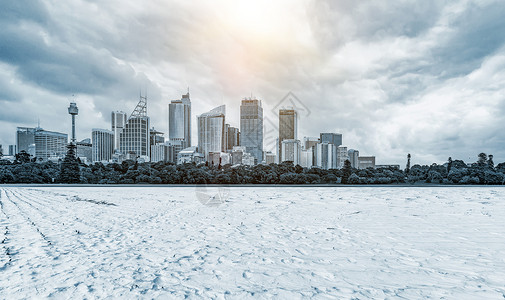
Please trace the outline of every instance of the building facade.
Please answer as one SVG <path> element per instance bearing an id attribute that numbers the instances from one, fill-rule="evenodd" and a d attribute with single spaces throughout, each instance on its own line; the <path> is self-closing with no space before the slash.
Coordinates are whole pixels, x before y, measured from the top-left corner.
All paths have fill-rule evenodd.
<path id="1" fill-rule="evenodd" d="M 8 154 L 10 156 L 14 156 L 18 153 L 17 150 L 17 145 L 9 145 Z"/>
<path id="2" fill-rule="evenodd" d="M 286 139 L 282 141 L 281 149 L 282 157 L 282 162 L 287 161 L 291 161 L 295 165 L 296 165 L 300 164 L 301 152 L 301 145 L 299 140 L 291 139 Z"/>
<path id="3" fill-rule="evenodd" d="M 352 168 L 359 168 L 359 159 L 358 161 L 359 155 L 359 151 L 354 149 L 349 149 L 348 152 L 349 159 L 351 163 Z"/>
<path id="4" fill-rule="evenodd" d="M 35 132 L 35 156 L 37 160 L 46 161 L 51 157 L 62 158 L 66 155 L 68 142 L 68 135 L 63 133 L 42 130 L 41 128 L 37 128 Z M 29 147 L 28 153 L 32 152 L 34 148 Z"/>
<path id="5" fill-rule="evenodd" d="M 342 145 L 342 134 L 336 133 L 320 133 L 320 142 L 323 143 L 329 143 L 333 144 L 338 147 Z"/>
<path id="6" fill-rule="evenodd" d="M 316 144 L 315 148 L 313 148 L 314 153 L 313 154 L 313 165 L 320 168 L 325 169 L 333 169 L 337 168 L 337 146 L 331 143 L 323 142 L 325 143 L 320 143 Z"/>
<path id="7" fill-rule="evenodd" d="M 76 143 L 76 157 L 80 159 L 82 163 L 89 164 L 92 162 L 92 144 L 90 139 L 88 138 Z"/>
<path id="8" fill-rule="evenodd" d="M 38 129 L 41 130 L 43 129 L 39 128 L 17 127 L 16 138 L 16 153 L 12 154 L 14 155 L 22 151 L 24 151 L 28 153 L 33 156 L 35 156 L 35 153 L 29 153 L 29 149 L 30 145 L 34 145 L 35 143 L 35 133 Z"/>
<path id="9" fill-rule="evenodd" d="M 250 98 L 241 100 L 240 113 L 240 130 L 241 138 L 240 145 L 246 147 L 246 152 L 251 153 L 255 159 L 257 164 L 263 161 L 263 108 L 260 100 Z"/>
<path id="10" fill-rule="evenodd" d="M 208 154 L 211 152 L 224 152 L 225 148 L 224 144 L 225 138 L 225 105 L 222 105 L 208 112 L 198 116 L 198 151 L 204 155 L 207 160 L 208 158 Z"/>
<path id="11" fill-rule="evenodd" d="M 359 169 L 375 168 L 375 156 L 360 156 L 358 159 L 359 165 Z"/>
<path id="12" fill-rule="evenodd" d="M 229 124 L 225 124 L 225 151 L 232 151 L 234 146 L 239 146 L 240 144 L 240 132 L 238 128 L 230 126 Z"/>
<path id="13" fill-rule="evenodd" d="M 107 162 L 112 159 L 112 157 L 114 150 L 114 132 L 105 129 L 101 129 L 93 128 L 92 131 L 92 162 Z"/>
<path id="14" fill-rule="evenodd" d="M 305 168 L 311 168 L 313 165 L 313 147 L 311 147 L 307 150 L 303 149 L 301 151 L 301 157 L 300 166 L 304 167 Z"/>
<path id="15" fill-rule="evenodd" d="M 279 127 L 278 150 L 278 162 L 286 161 L 282 154 L 282 142 L 285 140 L 297 140 L 297 112 L 293 109 L 279 109 Z"/>
<path id="16" fill-rule="evenodd" d="M 191 147 L 191 104 L 189 92 L 185 95 L 182 95 L 181 100 L 173 100 L 169 105 L 169 141 L 175 148 L 176 153 L 186 148 Z"/>
<path id="17" fill-rule="evenodd" d="M 127 114 L 121 111 L 111 112 L 111 130 L 113 131 L 114 135 L 114 150 L 120 151 L 120 135 L 126 124 L 127 120 Z"/>
<path id="18" fill-rule="evenodd" d="M 343 168 L 346 160 L 350 160 L 349 157 L 347 147 L 342 146 L 338 146 L 340 147 L 337 147 L 337 168 Z"/>

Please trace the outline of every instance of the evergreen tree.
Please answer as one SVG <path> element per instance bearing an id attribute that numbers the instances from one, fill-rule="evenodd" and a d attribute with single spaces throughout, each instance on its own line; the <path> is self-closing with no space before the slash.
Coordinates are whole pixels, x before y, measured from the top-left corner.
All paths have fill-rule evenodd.
<path id="1" fill-rule="evenodd" d="M 78 161 L 75 155 L 75 150 L 76 146 L 72 144 L 69 144 L 67 153 L 61 165 L 60 171 L 60 175 L 57 182 L 66 183 L 80 183 L 80 170 Z"/>
<path id="2" fill-rule="evenodd" d="M 407 163 L 405 171 L 406 175 L 408 175 L 410 171 L 410 165 L 411 155 L 410 152 L 407 156 Z"/>
<path id="3" fill-rule="evenodd" d="M 348 183 L 348 180 L 352 172 L 352 168 L 351 163 L 349 160 L 347 160 L 344 162 L 344 166 L 342 169 L 342 183 Z"/>
<path id="4" fill-rule="evenodd" d="M 480 153 L 478 156 L 478 162 L 477 160 L 478 165 L 482 167 L 486 165 L 487 159 L 487 155 L 484 153 Z"/>
<path id="5" fill-rule="evenodd" d="M 493 155 L 489 154 L 491 155 L 488 155 L 488 162 L 487 160 L 488 165 L 491 170 L 494 170 L 494 166 Z"/>
<path id="6" fill-rule="evenodd" d="M 447 173 L 449 173 L 451 171 L 453 162 L 452 157 L 450 157 L 448 158 Z"/>
<path id="7" fill-rule="evenodd" d="M 20 163 L 26 163 L 30 162 L 30 155 L 24 150 L 21 151 L 15 155 L 16 161 Z"/>

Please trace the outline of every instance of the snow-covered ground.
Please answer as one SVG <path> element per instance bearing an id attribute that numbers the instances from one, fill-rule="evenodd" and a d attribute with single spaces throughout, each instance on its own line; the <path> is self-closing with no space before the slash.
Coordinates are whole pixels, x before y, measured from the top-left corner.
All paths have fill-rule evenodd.
<path id="1" fill-rule="evenodd" d="M 284 298 L 293 299 L 311 297 L 379 298 L 402 297 L 410 299 L 425 297 L 442 298 L 505 298 L 505 187 L 236 187 L 220 190 L 227 202 L 219 204 L 219 197 L 204 199 L 215 192 L 197 190 L 191 187 L 0 187 L 0 298 L 48 297 L 65 298 L 141 297 L 150 298 Z"/>

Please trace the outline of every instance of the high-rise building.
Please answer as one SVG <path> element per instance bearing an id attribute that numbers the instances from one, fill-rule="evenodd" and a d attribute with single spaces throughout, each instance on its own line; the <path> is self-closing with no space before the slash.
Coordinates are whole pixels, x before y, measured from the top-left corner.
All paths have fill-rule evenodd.
<path id="1" fill-rule="evenodd" d="M 359 160 L 358 162 L 359 155 L 359 151 L 354 149 L 349 149 L 348 152 L 349 159 L 351 163 L 352 168 L 358 168 L 359 166 Z"/>
<path id="2" fill-rule="evenodd" d="M 230 126 L 229 124 L 225 124 L 225 151 L 229 152 L 232 151 L 235 146 L 239 146 L 240 144 L 240 132 L 238 128 Z"/>
<path id="3" fill-rule="evenodd" d="M 285 139 L 284 141 L 283 139 L 281 146 L 282 160 L 281 162 L 287 161 L 291 161 L 295 165 L 296 165 L 300 164 L 301 152 L 301 147 L 300 142 L 299 140 L 291 139 Z"/>
<path id="4" fill-rule="evenodd" d="M 149 161 L 150 153 L 150 136 L 149 131 L 150 120 L 147 114 L 147 97 L 140 96 L 139 102 L 129 118 L 120 134 L 120 152 L 130 159 L 135 159 L 140 158 L 141 161 Z"/>
<path id="5" fill-rule="evenodd" d="M 119 152 L 120 146 L 120 134 L 124 128 L 126 124 L 127 120 L 127 114 L 121 111 L 116 111 L 111 113 L 111 129 L 114 133 L 114 150 L 118 150 Z"/>
<path id="6" fill-rule="evenodd" d="M 263 159 L 263 108 L 260 100 L 250 98 L 248 99 L 243 99 L 240 108 L 240 130 L 241 138 L 240 145 L 246 147 L 246 152 L 251 153 L 255 159 L 257 163 L 261 163 Z"/>
<path id="7" fill-rule="evenodd" d="M 54 157 L 63 158 L 67 151 L 68 135 L 63 133 L 48 131 L 44 130 L 40 128 L 36 128 L 34 137 L 35 143 L 35 157 L 39 160 L 46 161 L 50 157 Z"/>
<path id="8" fill-rule="evenodd" d="M 175 162 L 174 155 L 174 148 L 172 145 L 166 144 L 154 144 L 156 145 L 151 145 L 151 162 L 157 162 L 161 161 L 166 162 Z"/>
<path id="9" fill-rule="evenodd" d="M 15 145 L 9 145 L 8 155 L 10 156 L 14 156 L 18 153 L 17 150 L 17 146 Z"/>
<path id="10" fill-rule="evenodd" d="M 320 139 L 316 137 L 304 137 L 303 146 L 302 144 L 302 149 L 307 150 L 308 150 L 315 146 L 316 144 L 320 142 Z"/>
<path id="11" fill-rule="evenodd" d="M 347 147 L 342 146 L 338 146 L 340 147 L 337 147 L 337 168 L 343 168 L 346 160 L 350 160 L 349 157 L 347 149 Z"/>
<path id="12" fill-rule="evenodd" d="M 278 150 L 278 162 L 286 161 L 282 154 L 282 142 L 285 140 L 297 140 L 297 112 L 293 109 L 279 109 L 279 127 Z"/>
<path id="13" fill-rule="evenodd" d="M 38 128 L 17 127 L 16 138 L 16 143 L 17 147 L 16 152 L 14 155 L 22 151 L 24 151 L 28 153 L 30 145 L 36 144 L 35 143 L 35 133 L 37 129 Z M 35 156 L 35 153 L 31 154 Z"/>
<path id="14" fill-rule="evenodd" d="M 224 142 L 225 140 L 225 104 L 199 116 L 198 117 L 198 151 L 204 155 L 207 160 L 209 152 L 224 152 L 225 148 Z"/>
<path id="15" fill-rule="evenodd" d="M 375 168 L 375 156 L 360 156 L 358 159 L 359 165 L 359 169 Z"/>
<path id="16" fill-rule="evenodd" d="M 95 162 L 108 161 L 112 159 L 114 148 L 114 132 L 105 129 L 101 129 L 93 128 L 92 131 L 92 161 Z"/>
<path id="17" fill-rule="evenodd" d="M 169 140 L 171 144 L 175 147 L 176 154 L 183 149 L 191 147 L 191 104 L 189 92 L 185 95 L 182 95 L 181 100 L 173 100 L 169 105 Z"/>
<path id="18" fill-rule="evenodd" d="M 337 146 L 331 143 L 323 142 L 325 143 L 318 143 L 313 149 L 313 165 L 320 168 L 325 169 L 335 169 L 337 166 Z"/>
<path id="19" fill-rule="evenodd" d="M 310 149 L 302 149 L 301 152 L 301 157 L 300 166 L 304 167 L 305 168 L 311 168 L 313 165 L 313 147 L 308 148 Z"/>
<path id="20" fill-rule="evenodd" d="M 329 143 L 333 144 L 338 147 L 342 145 L 342 134 L 336 133 L 320 133 L 320 142 L 323 143 Z"/>

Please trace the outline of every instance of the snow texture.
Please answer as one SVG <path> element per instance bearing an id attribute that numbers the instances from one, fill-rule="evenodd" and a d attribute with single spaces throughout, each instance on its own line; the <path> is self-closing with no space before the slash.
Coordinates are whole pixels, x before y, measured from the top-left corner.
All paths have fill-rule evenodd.
<path id="1" fill-rule="evenodd" d="M 321 298 L 452 298 L 505 298 L 505 188 L 499 187 L 234 187 L 220 193 L 228 197 L 219 203 L 205 206 L 194 187 L 53 187 L 0 187 L 0 298 L 10 299 L 55 297 L 68 299 L 85 298 L 278 298 L 297 299 L 310 297 Z"/>

